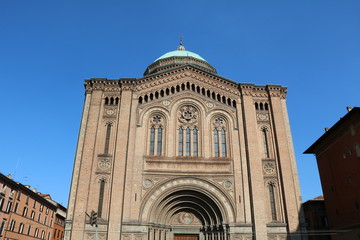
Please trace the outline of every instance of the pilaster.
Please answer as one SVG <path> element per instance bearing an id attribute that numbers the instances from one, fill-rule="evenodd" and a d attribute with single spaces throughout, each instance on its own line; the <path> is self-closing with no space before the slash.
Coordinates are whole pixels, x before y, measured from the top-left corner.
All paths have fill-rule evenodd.
<path id="1" fill-rule="evenodd" d="M 242 96 L 243 118 L 244 126 L 245 144 L 247 152 L 247 162 L 249 173 L 249 180 L 251 201 L 252 207 L 251 205 L 253 219 L 253 223 L 255 239 L 262 239 L 266 234 L 266 221 L 267 217 L 264 199 L 265 199 L 264 192 L 264 183 L 262 175 L 262 169 L 261 156 L 259 152 L 259 145 L 257 121 L 253 98 L 252 95 L 252 84 L 240 84 L 240 89 Z"/>
<path id="2" fill-rule="evenodd" d="M 117 127 L 116 140 L 116 149 L 115 149 L 111 190 L 110 209 L 108 229 L 108 240 L 119 239 L 121 235 L 123 212 L 124 208 L 125 184 L 127 165 L 128 160 L 127 156 L 129 145 L 129 140 L 128 142 L 130 127 L 131 112 L 132 98 L 132 84 L 131 80 L 123 80 L 121 83 L 121 88 L 122 92 L 121 96 L 119 112 L 119 117 L 118 115 L 119 122 Z"/>

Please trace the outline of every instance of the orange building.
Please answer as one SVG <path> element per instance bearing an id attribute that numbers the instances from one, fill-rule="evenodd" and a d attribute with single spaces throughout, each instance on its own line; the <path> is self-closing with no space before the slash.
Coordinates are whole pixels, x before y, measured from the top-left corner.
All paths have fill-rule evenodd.
<path id="1" fill-rule="evenodd" d="M 0 187 L 1 191 L 0 200 L 0 218 L 1 222 L 0 229 L 0 240 L 14 240 L 41 239 L 48 240 L 52 239 L 53 234 L 55 227 L 56 216 L 58 209 L 58 205 L 54 204 L 52 200 L 44 198 L 41 194 L 37 193 L 35 189 L 31 191 L 29 186 L 26 186 L 16 182 L 10 178 L 10 176 L 7 177 L 0 173 Z"/>
<path id="2" fill-rule="evenodd" d="M 325 132 L 305 153 L 316 154 L 316 157 L 324 195 L 330 229 L 337 234 L 332 236 L 332 240 L 350 240 L 357 239 L 360 235 L 360 146 L 360 108 L 356 107 L 352 109 L 348 108 L 349 112 L 343 117 L 332 127 Z"/>

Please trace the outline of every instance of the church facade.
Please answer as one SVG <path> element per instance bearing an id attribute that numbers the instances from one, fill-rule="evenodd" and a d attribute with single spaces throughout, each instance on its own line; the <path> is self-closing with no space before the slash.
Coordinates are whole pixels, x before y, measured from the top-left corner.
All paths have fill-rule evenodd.
<path id="1" fill-rule="evenodd" d="M 118 79 L 94 78 L 85 81 L 86 93 L 71 185 L 65 235 L 66 240 L 114 239 L 131 240 L 187 240 L 302 239 L 299 233 L 302 221 L 300 192 L 286 104 L 286 88 L 278 85 L 262 86 L 235 82 L 219 76 L 214 68 L 198 54 L 188 51 L 180 44 L 177 50 L 165 54 L 148 66 L 142 78 L 122 78 Z M 96 225 L 91 220 L 91 212 L 97 212 Z"/>

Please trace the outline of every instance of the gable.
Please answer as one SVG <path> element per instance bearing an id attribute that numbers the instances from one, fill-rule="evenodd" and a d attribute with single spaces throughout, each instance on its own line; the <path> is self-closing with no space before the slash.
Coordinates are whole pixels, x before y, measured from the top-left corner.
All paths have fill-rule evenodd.
<path id="1" fill-rule="evenodd" d="M 145 103 L 181 92 L 186 91 L 190 91 L 197 94 L 232 107 L 236 107 L 236 101 L 239 97 L 240 93 L 237 88 L 237 84 L 217 76 L 218 75 L 213 75 L 190 66 L 186 66 L 163 73 L 140 79 L 135 87 L 139 101 L 139 104 Z"/>

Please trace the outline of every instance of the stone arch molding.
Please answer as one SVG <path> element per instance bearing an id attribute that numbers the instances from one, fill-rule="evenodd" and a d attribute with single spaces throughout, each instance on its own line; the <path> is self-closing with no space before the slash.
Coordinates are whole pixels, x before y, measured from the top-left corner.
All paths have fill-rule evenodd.
<path id="1" fill-rule="evenodd" d="M 163 204 L 164 199 L 168 198 L 169 196 L 178 192 L 185 191 L 197 193 L 204 196 L 210 200 L 217 207 L 216 211 L 218 211 L 222 219 L 222 223 L 231 223 L 235 221 L 235 212 L 234 203 L 230 196 L 224 191 L 212 183 L 206 180 L 198 178 L 190 177 L 181 177 L 177 178 L 170 179 L 157 186 L 145 195 L 141 205 L 141 209 L 139 217 L 141 222 L 152 222 L 156 223 L 165 224 L 165 223 L 157 221 L 154 217 L 156 213 L 161 211 Z"/>

